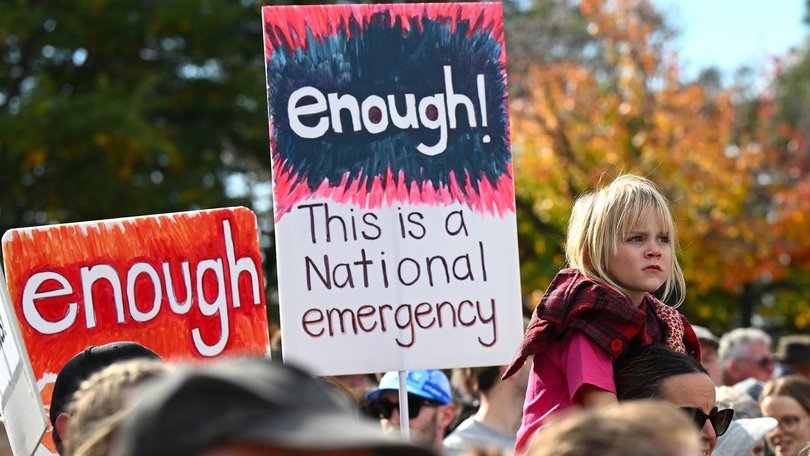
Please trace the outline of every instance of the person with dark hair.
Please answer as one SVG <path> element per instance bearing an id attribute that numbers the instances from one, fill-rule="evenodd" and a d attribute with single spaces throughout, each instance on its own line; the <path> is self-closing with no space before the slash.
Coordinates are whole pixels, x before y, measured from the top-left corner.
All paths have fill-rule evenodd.
<path id="1" fill-rule="evenodd" d="M 129 341 L 119 341 L 97 346 L 90 346 L 73 356 L 60 370 L 54 383 L 49 412 L 50 421 L 53 428 L 52 436 L 57 450 L 60 454 L 64 451 L 65 441 L 69 438 L 68 427 L 70 416 L 67 411 L 74 394 L 79 388 L 82 382 L 98 371 L 119 361 L 142 358 L 160 360 L 159 356 L 151 350 L 138 343 Z"/>
<path id="2" fill-rule="evenodd" d="M 257 358 L 230 358 L 196 366 L 180 366 L 165 376 L 143 386 L 137 393 L 139 398 L 121 426 L 111 454 L 119 456 L 196 455 L 214 456 L 241 455 L 374 456 L 434 456 L 431 450 L 385 435 L 376 423 L 360 416 L 343 391 L 313 377 L 306 371 L 280 362 Z"/>
<path id="3" fill-rule="evenodd" d="M 781 337 L 778 341 L 777 350 L 774 357 L 779 364 L 779 376 L 783 376 L 792 374 L 801 375 L 810 380 L 810 335 L 798 334 L 794 334 Z"/>
<path id="4" fill-rule="evenodd" d="M 516 441 L 516 433 L 520 425 L 522 409 L 531 364 L 526 363 L 518 374 L 503 381 L 499 381 L 507 366 L 493 366 L 465 369 L 466 379 L 465 385 L 467 390 L 478 397 L 479 405 L 477 412 L 459 424 L 443 441 L 446 454 L 450 456 L 460 455 L 473 448 L 509 452 L 513 451 Z"/>
<path id="5" fill-rule="evenodd" d="M 714 383 L 704 367 L 692 357 L 679 353 L 661 345 L 650 345 L 641 350 L 638 354 L 617 360 L 615 368 L 615 384 L 619 401 L 644 399 L 660 399 L 674 404 L 690 416 L 699 430 L 702 442 L 702 455 L 707 456 L 711 455 L 717 443 L 717 438 L 725 433 L 733 418 L 734 411 L 730 409 L 717 410 Z"/>

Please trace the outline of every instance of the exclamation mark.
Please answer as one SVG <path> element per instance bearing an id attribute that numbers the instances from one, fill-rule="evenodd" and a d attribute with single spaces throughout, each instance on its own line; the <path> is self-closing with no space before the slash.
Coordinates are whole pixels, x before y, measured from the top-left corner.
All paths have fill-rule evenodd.
<path id="1" fill-rule="evenodd" d="M 483 74 L 477 74 L 477 88 L 478 92 L 479 106 L 481 114 L 481 123 L 482 127 L 488 127 L 487 116 L 486 98 L 485 89 L 485 80 Z M 482 137 L 482 141 L 485 143 L 489 143 L 491 139 L 489 134 L 487 134 Z"/>

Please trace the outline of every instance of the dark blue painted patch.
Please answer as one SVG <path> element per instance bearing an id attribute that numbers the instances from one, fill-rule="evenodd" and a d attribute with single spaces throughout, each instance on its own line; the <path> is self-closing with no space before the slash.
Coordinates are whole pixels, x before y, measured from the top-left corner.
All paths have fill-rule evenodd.
<path id="1" fill-rule="evenodd" d="M 362 25 L 352 20 L 334 35 L 319 40 L 308 34 L 307 48 L 294 49 L 287 43 L 278 43 L 268 64 L 270 116 L 274 119 L 276 143 L 274 152 L 300 180 L 305 179 L 313 190 L 326 178 L 333 186 L 338 184 L 346 170 L 355 178 L 361 169 L 370 189 L 373 176 L 385 176 L 389 166 L 395 175 L 402 169 L 409 183 L 430 181 L 436 189 L 447 182 L 453 170 L 463 187 L 466 171 L 473 178 L 471 184 L 476 187 L 481 175 L 493 184 L 505 173 L 510 160 L 505 103 L 505 70 L 499 60 L 501 45 L 485 31 L 470 32 L 470 23 L 462 20 L 452 33 L 447 19 L 422 17 L 411 19 L 410 33 L 405 37 L 400 20 L 393 23 L 388 13 L 378 13 Z M 328 130 L 324 136 L 316 139 L 302 139 L 289 128 L 287 105 L 292 92 L 304 86 L 312 86 L 324 93 L 352 94 L 360 101 L 371 95 L 395 95 L 404 112 L 404 93 L 415 93 L 417 102 L 424 97 L 445 92 L 443 65 L 452 65 L 454 93 L 467 95 L 473 103 L 478 126 L 470 129 L 464 108 L 458 107 L 458 127 L 448 131 L 447 151 L 435 156 L 422 155 L 415 147 L 420 143 L 432 145 L 438 141 L 439 131 L 426 128 L 401 130 L 391 125 L 384 133 L 372 134 L 365 131 L 339 134 Z M 481 127 L 476 74 L 485 74 L 488 127 Z M 350 131 L 351 122 L 348 116 L 343 116 L 344 131 Z M 483 142 L 484 135 L 490 135 L 490 143 Z"/>

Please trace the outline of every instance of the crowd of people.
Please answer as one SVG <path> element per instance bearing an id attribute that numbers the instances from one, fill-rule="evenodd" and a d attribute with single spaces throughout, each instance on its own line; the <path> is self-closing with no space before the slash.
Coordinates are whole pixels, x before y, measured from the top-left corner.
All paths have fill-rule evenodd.
<path id="1" fill-rule="evenodd" d="M 503 456 L 515 454 L 529 379 L 529 363 L 503 381 L 507 365 L 449 370 L 410 370 L 405 375 L 409 438 L 401 437 L 400 372 L 357 376 L 315 377 L 297 367 L 264 358 L 234 358 L 194 364 L 165 363 L 149 349 L 131 341 L 86 348 L 62 368 L 54 389 L 51 410 L 54 440 L 61 455 L 92 456 L 123 455 L 364 455 Z M 559 410 L 516 452 L 533 456 L 636 455 L 684 456 L 699 455 L 730 456 L 805 456 L 810 454 L 810 379 L 803 374 L 810 365 L 810 336 L 782 336 L 775 353 L 761 351 L 762 345 L 770 347 L 769 335 L 755 328 L 736 329 L 718 338 L 704 328 L 698 328 L 704 364 L 663 344 L 647 344 L 632 356 L 619 358 L 614 364 L 615 404 Z M 713 378 L 711 372 L 716 366 L 721 376 Z M 0 454 L 10 454 L 9 448 L 0 447 Z"/>
<path id="2" fill-rule="evenodd" d="M 532 315 L 514 359 L 506 365 L 446 370 L 431 369 L 317 378 L 294 366 L 261 358 L 235 358 L 188 365 L 166 363 L 145 346 L 125 341 L 85 348 L 63 367 L 55 383 L 50 412 L 54 441 L 62 455 L 335 455 L 545 455 L 782 456 L 810 456 L 810 335 L 781 336 L 774 351 L 771 336 L 757 328 L 738 328 L 718 337 L 705 327 L 694 326 L 675 309 L 685 298 L 685 280 L 676 256 L 677 234 L 668 204 L 652 181 L 626 174 L 600 190 L 579 197 L 571 214 L 565 248 L 568 266 L 555 276 Z"/>

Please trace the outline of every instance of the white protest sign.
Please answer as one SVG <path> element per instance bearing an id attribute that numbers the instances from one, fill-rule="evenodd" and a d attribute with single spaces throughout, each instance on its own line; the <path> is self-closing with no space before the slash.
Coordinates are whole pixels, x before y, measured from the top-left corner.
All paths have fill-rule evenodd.
<path id="1" fill-rule="evenodd" d="M 263 8 L 270 115 L 280 306 L 284 360 L 299 362 L 320 375 L 507 364 L 522 337 L 522 309 L 519 282 L 515 210 L 506 100 L 506 75 L 501 5 L 496 3 L 347 5 Z"/>
<path id="2" fill-rule="evenodd" d="M 18 325 L 8 292 L 4 273 L 0 266 L 0 357 L 0 397 L 2 397 L 2 414 L 12 450 L 15 455 L 32 455 L 49 425 L 36 383 L 33 371 Z"/>

